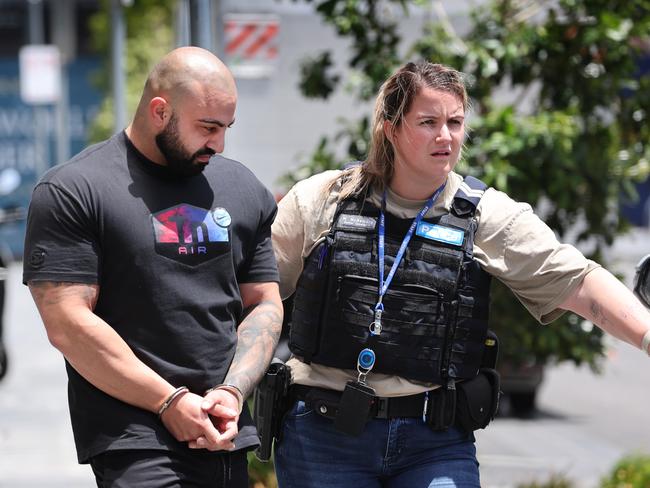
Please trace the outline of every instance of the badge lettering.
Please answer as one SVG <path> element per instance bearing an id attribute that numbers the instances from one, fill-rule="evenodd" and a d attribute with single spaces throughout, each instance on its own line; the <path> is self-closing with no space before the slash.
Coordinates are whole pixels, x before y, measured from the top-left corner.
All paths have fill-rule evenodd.
<path id="1" fill-rule="evenodd" d="M 421 222 L 418 226 L 415 234 L 426 239 L 427 239 L 457 246 L 462 246 L 464 239 L 464 231 L 453 228 L 425 222 Z"/>

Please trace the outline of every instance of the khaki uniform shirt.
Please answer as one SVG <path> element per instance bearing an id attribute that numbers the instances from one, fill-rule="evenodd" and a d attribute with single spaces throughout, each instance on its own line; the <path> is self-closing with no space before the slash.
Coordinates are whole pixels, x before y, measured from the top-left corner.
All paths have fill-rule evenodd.
<path id="1" fill-rule="evenodd" d="M 574 246 L 560 243 L 551 229 L 534 214 L 529 204 L 516 202 L 503 192 L 488 188 L 477 206 L 478 227 L 474 243 L 474 257 L 484 270 L 507 285 L 535 318 L 542 323 L 548 323 L 559 317 L 564 311 L 558 308 L 572 293 L 588 273 L 600 265 L 586 259 Z M 279 210 L 272 228 L 273 244 L 280 274 L 281 296 L 286 299 L 294 292 L 305 259 L 326 236 L 331 226 L 340 188 L 340 179 L 329 192 L 325 189 L 340 175 L 340 171 L 327 171 L 297 183 L 279 203 Z M 294 383 L 343 391 L 346 381 L 357 378 L 356 370 L 341 370 L 312 363 L 308 365 L 293 357 L 289 362 Z M 368 384 L 374 388 L 378 396 L 399 396 L 417 394 L 437 386 L 407 380 L 397 376 L 371 373 L 367 377 Z M 387 189 L 386 211 L 400 218 L 414 218 L 426 202 L 404 199 Z M 448 213 L 454 196 L 463 178 L 454 172 L 449 175 L 446 187 L 425 217 L 431 218 Z M 370 202 L 379 207 L 382 196 L 376 192 L 369 196 Z"/>

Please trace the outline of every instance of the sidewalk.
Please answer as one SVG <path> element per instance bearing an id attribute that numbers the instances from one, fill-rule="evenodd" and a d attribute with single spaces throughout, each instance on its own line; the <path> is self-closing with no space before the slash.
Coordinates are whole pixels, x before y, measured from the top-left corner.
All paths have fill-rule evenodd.
<path id="1" fill-rule="evenodd" d="M 7 281 L 7 301 L 5 311 L 4 333 L 10 361 L 8 374 L 0 385 L 0 488 L 91 488 L 96 486 L 89 467 L 77 464 L 67 405 L 67 383 L 63 358 L 49 343 L 28 289 L 21 284 L 21 263 L 14 263 L 9 268 L 9 277 Z"/>

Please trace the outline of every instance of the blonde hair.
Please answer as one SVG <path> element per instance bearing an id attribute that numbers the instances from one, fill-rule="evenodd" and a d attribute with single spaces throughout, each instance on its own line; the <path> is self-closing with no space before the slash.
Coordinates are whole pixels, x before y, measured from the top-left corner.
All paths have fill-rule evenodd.
<path id="1" fill-rule="evenodd" d="M 342 171 L 342 185 L 339 196 L 341 200 L 360 193 L 374 187 L 381 191 L 386 186 L 393 176 L 395 156 L 393 146 L 384 132 L 384 121 L 390 121 L 394 129 L 399 126 L 410 109 L 414 99 L 424 87 L 451 93 L 456 96 L 462 103 L 464 110 L 468 109 L 468 96 L 462 74 L 453 68 L 425 61 L 416 63 L 410 62 L 400 68 L 382 84 L 376 100 L 371 131 L 370 149 L 366 160 L 361 165 Z"/>

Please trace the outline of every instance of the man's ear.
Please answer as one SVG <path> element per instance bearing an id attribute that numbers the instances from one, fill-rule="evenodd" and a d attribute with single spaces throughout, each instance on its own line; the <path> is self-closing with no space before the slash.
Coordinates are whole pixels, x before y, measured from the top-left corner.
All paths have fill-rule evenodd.
<path id="1" fill-rule="evenodd" d="M 149 115 L 152 125 L 159 130 L 163 129 L 171 116 L 171 106 L 163 97 L 153 97 L 149 103 Z"/>

